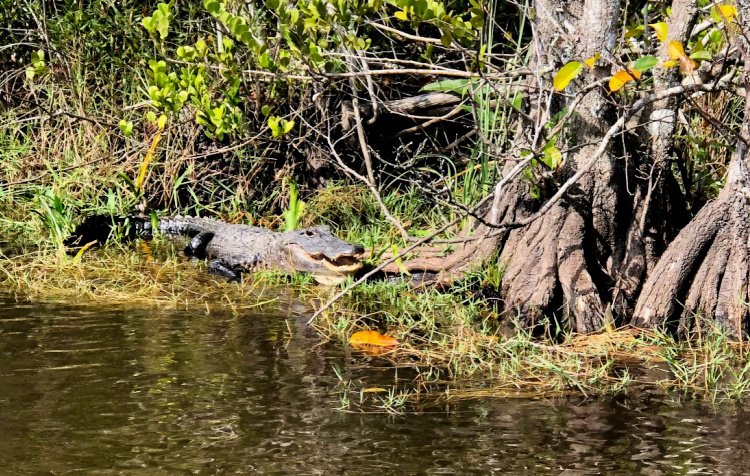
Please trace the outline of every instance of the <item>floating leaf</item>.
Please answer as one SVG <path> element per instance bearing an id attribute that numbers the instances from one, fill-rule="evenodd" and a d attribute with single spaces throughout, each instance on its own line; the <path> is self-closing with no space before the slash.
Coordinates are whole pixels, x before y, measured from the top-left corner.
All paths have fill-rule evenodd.
<path id="1" fill-rule="evenodd" d="M 381 334 L 376 331 L 369 330 L 367 331 L 359 331 L 355 333 L 350 337 L 349 342 L 353 347 L 366 346 L 389 347 L 394 347 L 398 345 L 398 341 L 391 337 Z"/>
<path id="2" fill-rule="evenodd" d="M 641 73 L 646 71 L 652 68 L 658 63 L 658 59 L 654 56 L 645 56 L 638 59 L 633 66 L 633 70 Z"/>
<path id="3" fill-rule="evenodd" d="M 553 82 L 553 86 L 556 91 L 561 91 L 566 88 L 569 83 L 576 77 L 579 75 L 583 67 L 583 63 L 576 61 L 572 61 L 563 66 L 554 77 Z"/>
<path id="4" fill-rule="evenodd" d="M 653 28 L 658 40 L 662 42 L 666 41 L 668 34 L 668 26 L 666 22 L 657 22 L 659 23 L 648 24 Z"/>
<path id="5" fill-rule="evenodd" d="M 620 70 L 610 79 L 609 83 L 609 87 L 610 91 L 615 92 L 619 90 L 626 84 L 631 81 L 635 80 L 634 76 L 629 72 L 624 70 Z"/>
<path id="6" fill-rule="evenodd" d="M 380 393 L 387 392 L 388 390 L 384 388 L 378 387 L 371 387 L 367 388 L 363 388 L 362 393 Z"/>

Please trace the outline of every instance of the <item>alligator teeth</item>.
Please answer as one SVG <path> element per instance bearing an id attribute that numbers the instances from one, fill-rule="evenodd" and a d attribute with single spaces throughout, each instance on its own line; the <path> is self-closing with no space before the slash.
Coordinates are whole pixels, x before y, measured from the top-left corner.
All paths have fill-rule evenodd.
<path id="1" fill-rule="evenodd" d="M 330 270 L 340 274 L 350 274 L 355 272 L 362 268 L 362 263 L 358 262 L 348 265 L 338 265 L 327 260 L 323 260 L 322 262 L 325 267 Z"/>

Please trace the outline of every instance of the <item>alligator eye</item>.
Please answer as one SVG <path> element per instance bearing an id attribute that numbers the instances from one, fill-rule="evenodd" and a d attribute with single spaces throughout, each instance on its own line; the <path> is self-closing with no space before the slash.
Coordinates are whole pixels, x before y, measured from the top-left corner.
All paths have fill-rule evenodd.
<path id="1" fill-rule="evenodd" d="M 316 233 L 310 230 L 305 230 L 304 233 L 305 235 L 310 237 L 315 236 L 316 236 Z"/>

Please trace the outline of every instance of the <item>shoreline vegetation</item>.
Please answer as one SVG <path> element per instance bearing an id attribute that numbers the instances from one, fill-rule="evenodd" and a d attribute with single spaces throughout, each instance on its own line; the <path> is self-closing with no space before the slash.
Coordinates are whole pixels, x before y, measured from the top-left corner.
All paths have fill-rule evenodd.
<path id="1" fill-rule="evenodd" d="M 347 411 L 380 411 L 397 414 L 412 409 L 463 399 L 484 398 L 599 398 L 608 396 L 649 394 L 694 399 L 714 405 L 743 402 L 750 397 L 750 345 L 734 341 L 717 327 L 689 340 L 677 340 L 667 331 L 620 328 L 583 336 L 561 331 L 563 324 L 546 320 L 529 329 L 511 316 L 499 315 L 487 295 L 495 266 L 472 274 L 465 284 L 445 291 L 431 289 L 416 291 L 405 281 L 376 281 L 363 284 L 323 313 L 313 325 L 323 341 L 346 347 L 361 364 L 398 369 L 402 376 L 395 382 L 371 383 L 340 374 L 340 409 Z M 112 306 L 155 306 L 206 312 L 234 312 L 239 318 L 249 309 L 278 306 L 290 302 L 309 302 L 309 314 L 339 289 L 316 285 L 308 275 L 287 276 L 267 271 L 246 275 L 240 284 L 207 274 L 206 262 L 187 260 L 174 243 L 159 237 L 154 242 L 110 243 L 101 249 L 90 249 L 80 255 L 69 255 L 46 243 L 39 249 L 32 245 L 7 251 L 0 263 L 0 286 L 12 292 L 18 300 L 59 300 L 83 305 L 107 303 Z M 352 348 L 348 341 L 355 332 L 374 329 L 398 340 L 398 346 Z"/>
<path id="2" fill-rule="evenodd" d="M 313 324 L 321 338 L 348 348 L 355 333 L 371 330 L 397 340 L 397 346 L 352 351 L 358 360 L 403 370 L 408 379 L 386 387 L 341 377 L 341 409 L 373 408 L 397 413 L 417 401 L 485 397 L 593 397 L 653 391 L 713 402 L 741 402 L 750 397 L 750 348 L 746 345 L 750 319 L 750 202 L 743 198 L 750 183 L 750 104 L 743 95 L 750 3 L 673 0 L 669 2 L 566 1 L 302 0 L 167 2 L 97 0 L 56 4 L 0 0 L 0 110 L 0 286 L 20 299 L 54 299 L 237 312 L 294 298 L 311 303 L 311 313 L 343 288 L 316 287 L 308 277 L 258 273 L 237 284 L 206 275 L 206 263 L 189 261 L 167 240 L 125 242 L 116 232 L 107 246 L 68 255 L 63 241 L 87 215 L 128 216 L 137 211 L 206 216 L 282 230 L 326 224 L 342 239 L 364 245 L 372 267 L 393 256 L 389 271 L 406 275 L 428 269 L 453 278 L 453 285 L 416 291 L 405 282 L 387 280 L 362 283 L 324 310 Z M 426 246 L 402 253 L 424 239 Z"/>

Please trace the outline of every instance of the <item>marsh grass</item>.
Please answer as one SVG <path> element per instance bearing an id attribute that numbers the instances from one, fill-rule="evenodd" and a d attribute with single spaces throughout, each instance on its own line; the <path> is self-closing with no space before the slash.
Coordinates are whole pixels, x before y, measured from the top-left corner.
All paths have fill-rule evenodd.
<path id="1" fill-rule="evenodd" d="M 0 285 L 23 298 L 72 301 L 113 305 L 146 306 L 155 305 L 176 308 L 197 308 L 210 312 L 214 309 L 237 311 L 267 305 L 290 294 L 272 288 L 272 284 L 261 280 L 244 282 L 242 286 L 207 274 L 205 263 L 199 262 L 193 263 L 176 256 L 169 244 L 138 242 L 135 250 L 119 245 L 108 246 L 100 250 L 90 250 L 81 255 L 70 256 L 54 246 L 30 251 L 9 253 L 0 259 Z"/>
<path id="2" fill-rule="evenodd" d="M 391 382 L 373 382 L 363 378 L 341 379 L 341 406 L 349 411 L 383 411 L 397 413 L 461 399 L 496 397 L 543 398 L 570 396 L 596 397 L 620 394 L 658 393 L 702 400 L 714 404 L 743 401 L 750 397 L 750 348 L 744 343 L 731 342 L 720 328 L 707 329 L 701 336 L 682 342 L 665 332 L 624 328 L 591 335 L 560 334 L 543 325 L 533 332 L 508 319 L 501 320 L 482 303 L 468 298 L 465 293 L 414 292 L 406 284 L 372 283 L 355 290 L 349 298 L 335 305 L 316 322 L 317 330 L 327 338 L 347 346 L 349 336 L 358 330 L 375 330 L 396 338 L 400 344 L 394 349 L 351 350 L 354 356 L 372 364 L 397 369 Z"/>

